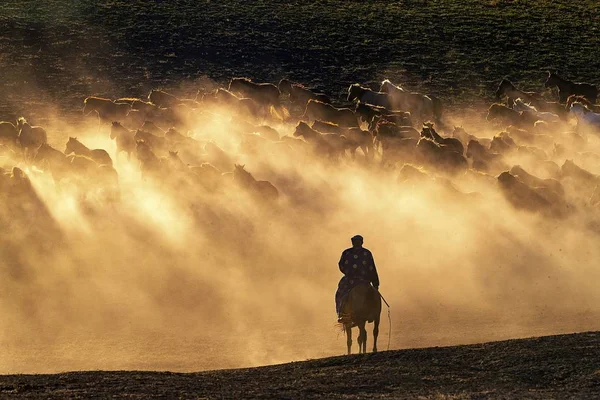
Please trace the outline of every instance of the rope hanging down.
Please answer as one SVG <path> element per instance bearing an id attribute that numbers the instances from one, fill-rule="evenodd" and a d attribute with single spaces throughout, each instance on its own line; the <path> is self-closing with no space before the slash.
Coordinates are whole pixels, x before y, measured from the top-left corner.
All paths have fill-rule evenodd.
<path id="1" fill-rule="evenodd" d="M 378 290 L 378 293 L 379 295 L 386 305 L 388 309 L 388 319 L 389 325 L 388 336 L 388 340 L 387 351 L 389 351 L 391 338 L 391 331 L 392 327 L 391 322 L 390 305 L 389 304 L 381 294 Z"/>

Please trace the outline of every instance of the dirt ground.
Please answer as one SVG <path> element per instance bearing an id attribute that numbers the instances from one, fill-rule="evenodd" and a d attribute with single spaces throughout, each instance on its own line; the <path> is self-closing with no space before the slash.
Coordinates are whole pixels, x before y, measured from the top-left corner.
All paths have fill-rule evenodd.
<path id="1" fill-rule="evenodd" d="M 585 333 L 495 342 L 465 346 L 389 351 L 372 354 L 334 357 L 265 367 L 190 373 L 124 371 L 106 372 L 101 371 L 77 372 L 48 375 L 12 375 L 0 376 L 0 398 L 91 398 L 104 397 L 129 398 L 252 399 L 299 399 L 318 398 L 341 399 L 486 399 L 491 398 L 514 399 L 591 399 L 600 397 L 600 332 Z"/>

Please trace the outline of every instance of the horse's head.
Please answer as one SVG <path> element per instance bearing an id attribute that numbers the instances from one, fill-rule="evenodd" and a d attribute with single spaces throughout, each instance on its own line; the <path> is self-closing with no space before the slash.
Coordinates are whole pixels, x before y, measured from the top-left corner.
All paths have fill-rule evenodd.
<path id="1" fill-rule="evenodd" d="M 518 98 L 513 100 L 513 109 L 515 109 L 517 111 L 524 111 L 528 109 L 528 108 L 526 104 L 521 98 Z"/>
<path id="2" fill-rule="evenodd" d="M 495 94 L 495 98 L 496 100 L 500 100 L 502 96 L 506 93 L 506 91 L 510 89 L 514 89 L 514 87 L 511 82 L 506 79 L 503 79 L 500 83 Z"/>
<path id="3" fill-rule="evenodd" d="M 278 85 L 278 87 L 279 91 L 283 94 L 290 94 L 292 89 L 292 82 L 286 79 L 281 79 Z"/>
<path id="4" fill-rule="evenodd" d="M 88 115 L 93 112 L 96 111 L 97 98 L 93 97 L 89 97 L 84 100 L 84 103 L 83 114 L 87 116 Z"/>
<path id="5" fill-rule="evenodd" d="M 364 91 L 364 89 L 357 83 L 350 85 L 348 91 L 347 101 L 353 101 L 359 97 Z"/>
<path id="6" fill-rule="evenodd" d="M 392 84 L 388 79 L 384 79 L 386 80 L 382 81 L 379 91 L 385 93 L 389 93 L 390 91 L 390 87 Z"/>
<path id="7" fill-rule="evenodd" d="M 500 185 L 504 187 L 509 187 L 513 185 L 517 182 L 517 180 L 509 171 L 505 171 L 498 175 L 497 179 Z"/>
<path id="8" fill-rule="evenodd" d="M 356 105 L 355 109 L 355 113 L 359 115 L 362 119 L 368 122 L 372 121 L 372 120 L 376 114 L 375 111 L 365 104 L 361 102 L 359 100 Z"/>
<path id="9" fill-rule="evenodd" d="M 255 181 L 254 177 L 249 172 L 245 170 L 245 165 L 237 164 L 234 165 L 233 175 L 233 179 L 236 181 L 243 183 L 247 183 L 253 181 Z"/>
<path id="10" fill-rule="evenodd" d="M 471 158 L 480 154 L 485 151 L 485 149 L 481 143 L 478 141 L 473 139 L 468 142 L 467 149 L 466 153 L 465 153 L 468 158 Z"/>
<path id="11" fill-rule="evenodd" d="M 468 134 L 462 126 L 454 126 L 452 134 L 453 137 L 457 137 Z"/>
<path id="12" fill-rule="evenodd" d="M 66 147 L 64 153 L 67 155 L 74 152 L 74 147 L 76 146 L 77 142 L 77 138 L 73 137 L 69 137 L 68 142 L 67 140 Z"/>
<path id="13" fill-rule="evenodd" d="M 558 75 L 554 72 L 550 71 L 547 71 L 548 76 L 544 84 L 545 89 L 546 88 L 550 88 L 556 86 L 559 81 Z"/>
<path id="14" fill-rule="evenodd" d="M 303 136 L 304 134 L 309 128 L 308 123 L 307 125 L 304 121 L 300 121 L 297 125 L 293 134 L 295 137 Z"/>
<path id="15" fill-rule="evenodd" d="M 21 117 L 17 119 L 16 129 L 21 130 L 25 125 L 29 125 L 28 124 L 27 120 L 23 117 Z"/>
<path id="16" fill-rule="evenodd" d="M 429 123 L 423 123 L 423 125 L 420 136 L 428 139 L 435 140 L 433 132 L 433 124 Z"/>

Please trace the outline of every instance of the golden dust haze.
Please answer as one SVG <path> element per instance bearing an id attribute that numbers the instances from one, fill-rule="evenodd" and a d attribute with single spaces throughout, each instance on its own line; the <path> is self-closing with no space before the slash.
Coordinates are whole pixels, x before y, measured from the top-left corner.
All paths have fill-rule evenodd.
<path id="1" fill-rule="evenodd" d="M 513 208 L 498 189 L 495 178 L 469 173 L 449 178 L 454 188 L 441 178 L 398 183 L 398 171 L 365 162 L 361 154 L 335 164 L 315 157 L 308 151 L 275 146 L 242 151 L 226 110 L 208 116 L 197 112 L 191 124 L 196 139 L 213 140 L 257 179 L 270 181 L 280 192 L 278 201 L 267 201 L 231 184 L 217 194 L 176 180 L 141 178 L 137 160 L 115 155 L 115 144 L 109 137 L 110 125 L 99 126 L 92 116 L 84 125 L 70 125 L 65 117 L 54 117 L 45 125 L 51 145 L 62 151 L 69 136 L 76 136 L 89 147 L 107 149 L 119 174 L 120 201 L 108 201 L 82 184 L 55 185 L 50 173 L 5 155 L 0 160 L 6 170 L 17 164 L 26 172 L 43 207 L 17 214 L 6 208 L 0 209 L 0 220 L 4 225 L 0 238 L 0 347 L 0 373 L 38 373 L 88 369 L 142 369 L 183 371 L 250 366 L 345 354 L 345 337 L 335 325 L 334 295 L 340 275 L 337 265 L 341 251 L 350 245 L 349 237 L 360 232 L 374 255 L 381 281 L 380 290 L 391 306 L 391 349 L 459 344 L 515 337 L 599 329 L 598 234 L 591 223 L 598 217 L 596 209 L 581 204 L 567 218 L 552 217 Z M 467 112 L 446 116 L 448 123 L 463 126 L 470 134 L 488 138 L 500 132 Z M 378 348 L 386 349 L 389 327 L 384 306 Z M 567 186 L 567 197 L 575 205 L 585 203 L 585 195 Z M 270 123 L 282 135 L 292 135 L 295 124 Z M 598 152 L 599 140 L 590 134 L 584 151 Z M 600 173 L 600 165 L 585 165 L 591 172 Z M 372 346 L 372 328 L 369 324 L 368 349 Z M 528 162 L 517 157 L 509 163 Z M 582 165 L 575 151 L 570 156 Z"/>

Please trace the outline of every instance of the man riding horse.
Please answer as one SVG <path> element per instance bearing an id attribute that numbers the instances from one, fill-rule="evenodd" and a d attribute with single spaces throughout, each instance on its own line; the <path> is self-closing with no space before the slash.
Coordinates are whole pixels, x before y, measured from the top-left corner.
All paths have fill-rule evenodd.
<path id="1" fill-rule="evenodd" d="M 343 251 L 339 263 L 339 269 L 344 274 L 339 283 L 335 298 L 336 306 L 336 310 L 338 317 L 338 322 L 342 323 L 346 323 L 349 316 L 342 315 L 343 305 L 352 289 L 359 285 L 372 285 L 375 290 L 378 290 L 379 284 L 379 280 L 378 275 L 372 254 L 369 250 L 363 247 L 363 236 L 357 235 L 351 238 L 352 243 L 352 247 Z"/>

